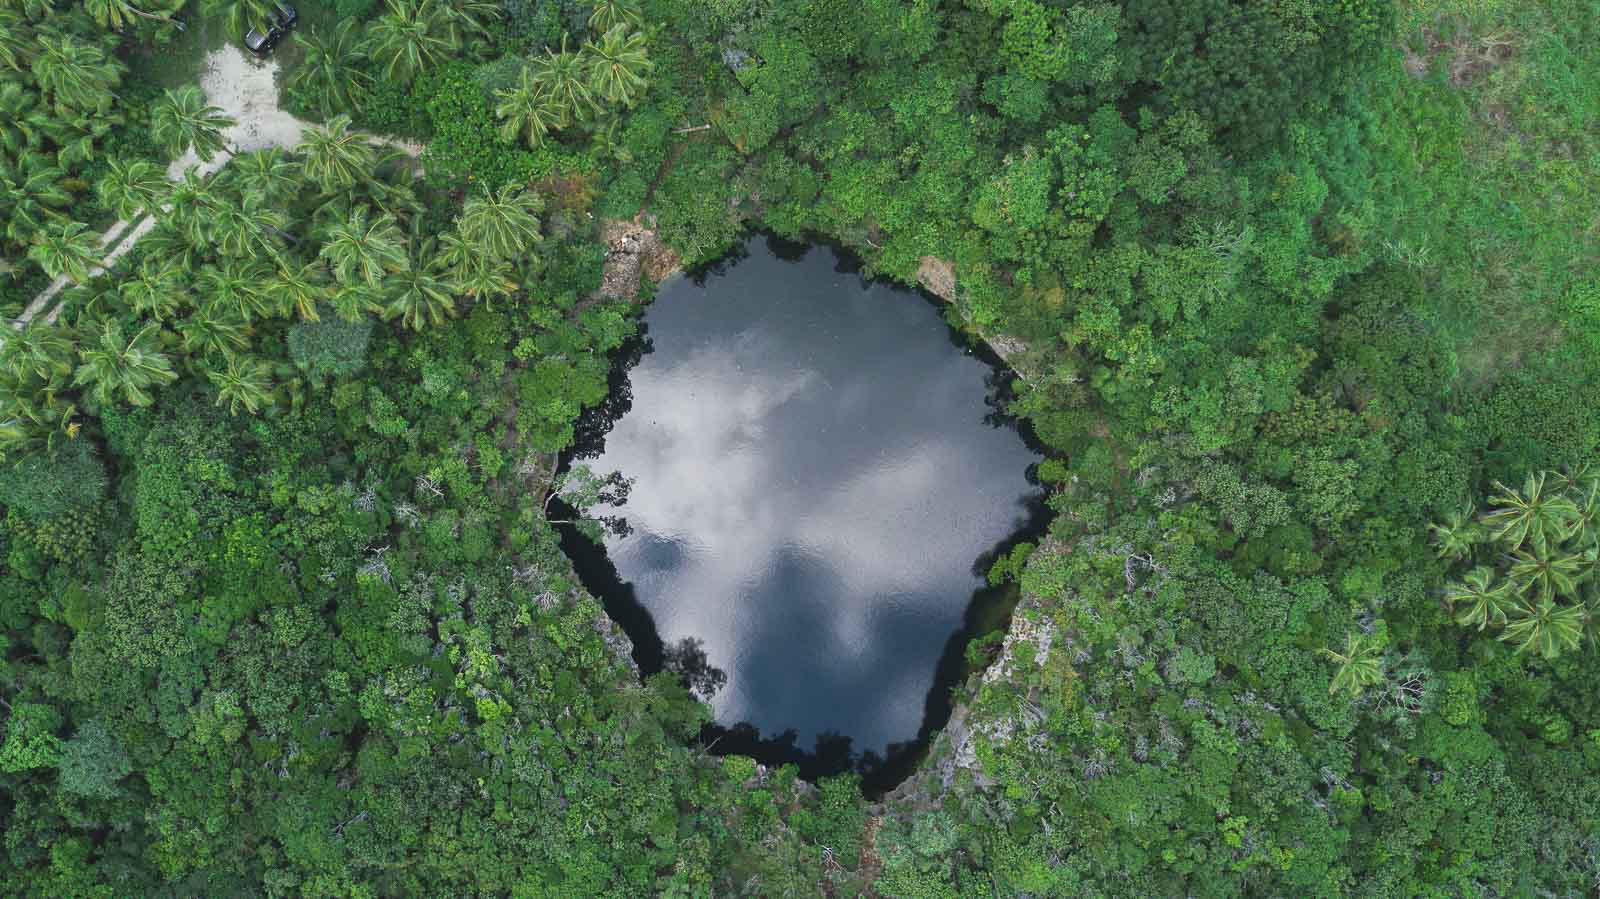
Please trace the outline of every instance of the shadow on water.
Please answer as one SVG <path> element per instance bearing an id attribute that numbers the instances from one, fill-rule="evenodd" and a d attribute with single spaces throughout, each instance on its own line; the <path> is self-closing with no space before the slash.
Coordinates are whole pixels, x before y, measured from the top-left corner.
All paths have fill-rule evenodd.
<path id="1" fill-rule="evenodd" d="M 640 319 L 636 324 L 636 332 L 615 351 L 608 374 L 608 393 L 599 404 L 584 410 L 574 425 L 574 440 L 572 446 L 561 455 L 560 467 L 564 472 L 573 461 L 596 458 L 603 453 L 607 436 L 615 424 L 632 409 L 633 396 L 629 373 L 643 358 L 654 351 L 654 345 L 649 336 L 647 323 Z"/>
<path id="2" fill-rule="evenodd" d="M 743 754 L 771 767 L 793 763 L 807 781 L 851 771 L 860 774 L 864 793 L 877 798 L 904 781 L 924 758 L 934 735 L 947 724 L 953 709 L 953 693 L 973 671 L 964 654 L 971 640 L 1007 628 L 1019 596 L 1014 584 L 978 587 L 967 602 L 961 627 L 949 637 L 938 660 L 916 738 L 891 744 L 883 751 L 854 751 L 852 737 L 833 731 L 817 734 L 812 749 L 801 748 L 796 728 L 765 736 L 752 722 L 708 723 L 698 737 L 713 755 Z M 670 648 L 661 638 L 652 614 L 639 600 L 632 584 L 623 580 L 601 544 L 588 540 L 570 526 L 559 526 L 560 544 L 587 590 L 601 600 L 609 615 L 633 641 L 633 657 L 644 677 L 670 667 L 692 684 L 720 685 L 726 674 L 708 665 L 692 638 Z M 615 353 L 609 373 L 609 394 L 599 405 L 586 409 L 575 425 L 575 442 L 560 458 L 560 468 L 603 455 L 607 434 L 632 407 L 631 369 L 655 349 L 642 319 L 635 334 Z M 986 362 L 986 425 L 1015 429 L 1029 449 L 1043 456 L 1047 451 L 1027 422 L 1009 413 L 1016 378 L 989 347 L 954 328 L 942 314 L 947 304 L 921 289 L 915 291 L 938 312 L 953 346 Z M 1025 542 L 1036 542 L 1048 528 L 1050 513 L 1042 490 L 1022 501 L 1010 535 L 973 560 L 972 574 L 984 579 L 995 560 Z M 863 263 L 841 245 L 821 239 L 809 243 L 789 240 L 770 233 L 764 235 L 770 252 L 784 261 L 798 262 L 816 245 L 835 249 L 839 274 L 861 273 Z M 742 243 L 730 253 L 686 273 L 698 286 L 750 255 Z M 1028 482 L 1038 484 L 1030 467 Z"/>
<path id="3" fill-rule="evenodd" d="M 925 697 L 921 724 L 914 739 L 889 744 L 883 754 L 873 750 L 855 752 L 850 737 L 833 731 L 819 734 L 811 751 L 799 747 L 797 730 L 791 729 L 766 737 L 749 721 L 726 725 L 713 722 L 703 727 L 699 740 L 715 754 L 744 754 L 770 766 L 794 763 L 807 781 L 851 771 L 861 775 L 863 792 L 875 799 L 903 782 L 924 758 L 934 736 L 946 725 L 953 711 L 953 694 L 972 672 L 965 655 L 968 644 L 978 637 L 1007 628 L 1020 595 L 1014 584 L 975 589 L 966 607 L 961 628 L 949 637 L 937 663 L 932 685 Z M 1021 543 L 1036 541 L 1048 527 L 1050 512 L 1041 494 L 1025 505 L 1012 534 L 976 559 L 972 569 L 974 574 L 985 578 L 994 561 Z"/>
<path id="4" fill-rule="evenodd" d="M 667 649 L 660 636 L 653 616 L 639 600 L 632 584 L 622 580 L 602 545 L 586 538 L 570 525 L 559 525 L 557 529 L 561 548 L 572 562 L 581 582 L 590 594 L 600 599 L 609 617 L 620 626 L 633 643 L 633 657 L 643 676 L 654 674 L 663 668 Z M 562 508 L 559 513 L 570 513 L 569 509 Z M 553 505 L 561 506 L 559 500 Z"/>
<path id="5" fill-rule="evenodd" d="M 633 643 L 633 656 L 643 675 L 648 676 L 662 670 L 665 648 L 651 613 L 638 599 L 632 584 L 623 580 L 601 544 L 587 539 L 571 526 L 557 526 L 560 546 L 571 561 L 585 588 L 602 602 L 610 618 L 622 627 Z M 632 409 L 632 390 L 628 372 L 655 349 L 649 337 L 647 324 L 640 319 L 636 331 L 614 354 L 608 376 L 608 394 L 600 403 L 584 410 L 574 425 L 574 442 L 560 457 L 559 470 L 565 472 L 575 461 L 599 457 L 604 451 L 606 437 L 617 422 Z M 559 499 L 555 501 L 559 518 L 573 518 L 571 511 Z"/>

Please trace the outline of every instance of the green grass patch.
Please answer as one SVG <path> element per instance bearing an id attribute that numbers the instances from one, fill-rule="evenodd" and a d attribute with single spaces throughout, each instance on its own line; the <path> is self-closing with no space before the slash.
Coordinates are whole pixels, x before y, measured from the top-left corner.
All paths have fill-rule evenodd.
<path id="1" fill-rule="evenodd" d="M 1450 4 L 1448 13 L 1420 3 L 1402 8 L 1401 62 L 1376 84 L 1371 99 L 1378 117 L 1378 152 L 1390 155 L 1394 172 L 1387 201 L 1393 254 L 1425 272 L 1440 324 L 1458 343 L 1462 376 L 1470 383 L 1484 383 L 1535 355 L 1572 357 L 1600 344 L 1594 302 L 1596 273 L 1600 267 L 1600 56 L 1600 27 L 1589 4 L 1576 0 L 1545 0 L 1533 3 L 1467 2 Z"/>
<path id="2" fill-rule="evenodd" d="M 231 36 L 226 33 L 222 19 L 193 16 L 183 19 L 187 28 L 166 45 L 157 47 L 143 46 L 136 48 L 126 60 L 129 67 L 129 80 L 157 85 L 162 88 L 174 88 L 187 84 L 198 84 L 203 71 L 206 54 L 219 48 L 230 39 L 237 43 L 243 35 Z"/>

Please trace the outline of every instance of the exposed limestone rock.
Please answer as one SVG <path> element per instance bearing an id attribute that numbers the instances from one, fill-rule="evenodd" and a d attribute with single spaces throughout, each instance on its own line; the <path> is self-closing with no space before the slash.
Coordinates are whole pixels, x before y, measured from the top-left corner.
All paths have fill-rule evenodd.
<path id="1" fill-rule="evenodd" d="M 602 225 L 602 239 L 607 247 L 602 284 L 596 294 L 596 298 L 636 300 L 643 278 L 658 282 L 681 268 L 682 262 L 676 253 L 664 244 L 646 217 L 642 215 L 630 220 L 605 220 Z"/>
<path id="2" fill-rule="evenodd" d="M 923 288 L 947 302 L 954 302 L 956 297 L 956 281 L 953 262 L 932 256 L 922 256 L 916 278 Z"/>
<path id="3" fill-rule="evenodd" d="M 953 262 L 933 256 L 922 256 L 916 276 L 919 284 L 930 293 L 948 303 L 955 304 L 957 300 L 957 282 Z M 1019 359 L 1029 348 L 1022 340 L 1007 336 L 980 332 L 979 335 L 987 346 L 1004 362 L 1026 380 L 1033 381 L 1033 374 L 1019 367 Z"/>

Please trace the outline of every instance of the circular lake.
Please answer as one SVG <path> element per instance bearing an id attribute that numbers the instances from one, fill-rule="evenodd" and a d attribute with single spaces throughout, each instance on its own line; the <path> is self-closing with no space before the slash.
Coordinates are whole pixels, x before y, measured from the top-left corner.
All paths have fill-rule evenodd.
<path id="1" fill-rule="evenodd" d="M 612 398 L 583 428 L 574 457 L 597 472 L 618 471 L 635 482 L 626 505 L 598 512 L 623 515 L 631 532 L 607 536 L 603 552 L 570 533 L 565 541 L 583 579 L 633 637 L 641 666 L 648 674 L 687 639 L 699 641 L 705 662 L 727 676 L 709 699 L 721 726 L 740 722 L 747 744 L 755 729 L 778 744 L 809 753 L 820 734 L 834 757 L 902 748 L 943 724 L 949 710 L 944 695 L 961 674 L 960 655 L 989 561 L 1038 522 L 1040 492 L 1026 477 L 1038 457 L 999 410 L 1007 375 L 966 348 L 923 295 L 859 277 L 855 264 L 826 247 L 794 245 L 767 236 L 695 277 L 675 277 L 662 285 L 637 338 L 614 373 Z"/>

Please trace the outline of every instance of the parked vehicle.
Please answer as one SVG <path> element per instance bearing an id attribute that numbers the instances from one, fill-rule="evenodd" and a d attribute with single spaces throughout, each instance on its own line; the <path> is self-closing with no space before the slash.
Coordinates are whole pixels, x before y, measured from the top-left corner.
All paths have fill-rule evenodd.
<path id="1" fill-rule="evenodd" d="M 265 56 L 298 21 L 298 13 L 293 6 L 278 5 L 275 11 L 269 13 L 266 33 L 254 28 L 245 35 L 244 43 L 247 48 L 259 56 Z"/>

